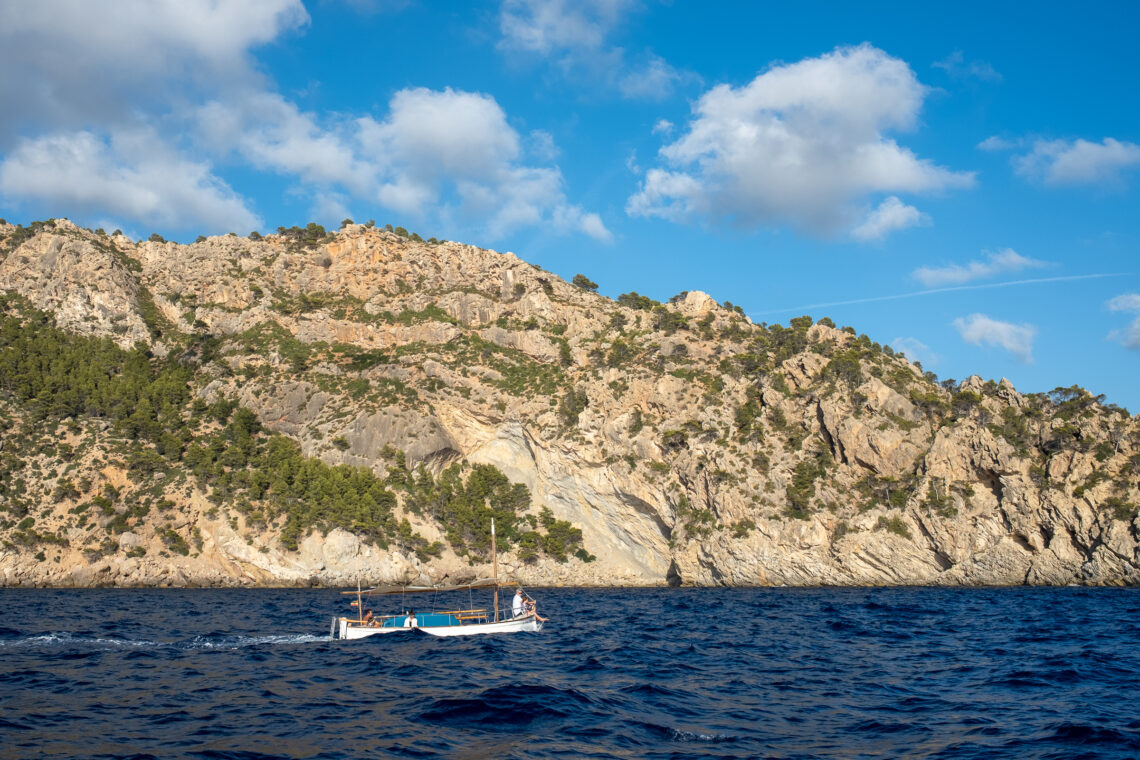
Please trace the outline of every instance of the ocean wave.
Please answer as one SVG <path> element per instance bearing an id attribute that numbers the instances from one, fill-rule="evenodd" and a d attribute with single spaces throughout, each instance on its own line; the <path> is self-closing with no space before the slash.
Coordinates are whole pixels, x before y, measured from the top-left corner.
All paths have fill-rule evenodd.
<path id="1" fill-rule="evenodd" d="M 6 623 L 0 631 L 0 731 L 12 756 L 155 757 L 195 760 L 205 757 L 561 757 L 843 759 L 860 756 L 1009 760 L 1082 757 L 1130 760 L 1140 756 L 1140 723 L 1130 698 L 1140 681 L 1140 657 L 1130 620 L 1140 619 L 1140 593 L 1057 589 L 968 591 L 939 589 L 662 591 L 623 591 L 619 602 L 598 606 L 595 592 L 548 589 L 541 599 L 557 625 L 531 636 L 485 636 L 444 639 L 415 635 L 328 642 L 328 612 L 343 602 L 335 591 L 0 592 Z M 73 630 L 42 631 L 50 619 Z"/>

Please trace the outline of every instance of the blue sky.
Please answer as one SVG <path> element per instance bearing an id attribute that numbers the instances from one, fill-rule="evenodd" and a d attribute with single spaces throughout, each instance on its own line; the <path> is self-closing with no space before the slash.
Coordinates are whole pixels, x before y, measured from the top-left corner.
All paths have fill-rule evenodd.
<path id="1" fill-rule="evenodd" d="M 0 215 L 14 222 L 66 215 L 81 224 L 187 241 L 199 235 L 351 219 L 401 225 L 422 234 L 511 251 L 567 278 L 585 272 L 610 296 L 633 290 L 661 299 L 695 288 L 742 306 L 754 320 L 775 323 L 803 314 L 834 319 L 906 352 L 942 377 L 1008 377 L 1024 392 L 1077 383 L 1135 411 L 1140 405 L 1140 205 L 1139 6 L 1132 3 L 999 4 L 711 3 L 610 0 L 431 3 L 412 0 L 178 2 L 0 2 Z"/>

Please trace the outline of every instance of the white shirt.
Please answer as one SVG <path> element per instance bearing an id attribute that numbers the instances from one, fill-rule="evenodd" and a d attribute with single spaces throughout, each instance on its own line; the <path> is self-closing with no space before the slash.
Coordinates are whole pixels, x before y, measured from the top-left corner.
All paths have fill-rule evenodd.
<path id="1" fill-rule="evenodd" d="M 519 617 L 523 612 L 524 608 L 523 599 L 520 591 L 516 593 L 512 601 L 512 613 L 514 617 Z"/>
<path id="2" fill-rule="evenodd" d="M 407 616 L 404 623 L 404 627 L 417 627 L 417 622 L 416 618 L 414 614 Z"/>

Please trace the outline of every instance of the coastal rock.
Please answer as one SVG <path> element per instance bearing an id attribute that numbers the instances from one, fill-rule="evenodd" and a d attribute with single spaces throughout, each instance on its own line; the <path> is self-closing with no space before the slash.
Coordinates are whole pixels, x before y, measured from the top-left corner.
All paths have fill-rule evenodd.
<path id="1" fill-rule="evenodd" d="M 0 224 L 0 289 L 49 314 L 67 332 L 109 338 L 126 350 L 137 344 L 191 372 L 190 388 L 206 432 L 220 429 L 228 400 L 252 411 L 266 432 L 295 440 L 302 454 L 336 467 L 363 468 L 388 482 L 395 508 L 384 534 L 326 516 L 284 541 L 285 517 L 270 504 L 231 497 L 232 483 L 200 481 L 187 463 L 147 472 L 154 462 L 131 448 L 121 421 L 69 409 L 65 420 L 38 417 L 17 395 L 0 395 L 0 450 L 6 481 L 24 480 L 27 495 L 1 492 L 0 583 L 6 586 L 343 586 L 487 577 L 490 565 L 451 542 L 453 528 L 412 503 L 409 480 L 489 464 L 529 492 L 518 526 L 544 536 L 548 525 L 565 524 L 581 535 L 572 552 L 528 551 L 504 537 L 500 573 L 525 584 L 620 585 L 1134 584 L 1140 581 L 1139 422 L 1080 388 L 1025 395 L 1004 379 L 938 383 L 918 367 L 850 328 L 798 317 L 787 326 L 759 325 L 697 290 L 662 304 L 631 292 L 615 302 L 506 254 L 453 242 L 433 243 L 355 223 L 314 243 L 286 233 L 251 240 L 226 234 L 187 245 L 109 237 L 57 220 L 26 231 Z M 185 454 L 200 440 L 163 441 Z"/>

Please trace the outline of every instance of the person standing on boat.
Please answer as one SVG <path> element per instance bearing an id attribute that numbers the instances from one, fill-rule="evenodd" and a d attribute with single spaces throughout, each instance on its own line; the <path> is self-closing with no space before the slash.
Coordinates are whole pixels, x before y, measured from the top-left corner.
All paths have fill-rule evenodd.
<path id="1" fill-rule="evenodd" d="M 405 619 L 404 624 L 404 628 L 413 628 L 417 627 L 417 621 L 413 610 L 409 610 Z"/>
<path id="2" fill-rule="evenodd" d="M 524 611 L 524 602 L 523 593 L 521 588 L 517 588 L 512 601 L 512 617 L 518 617 L 522 615 Z"/>

